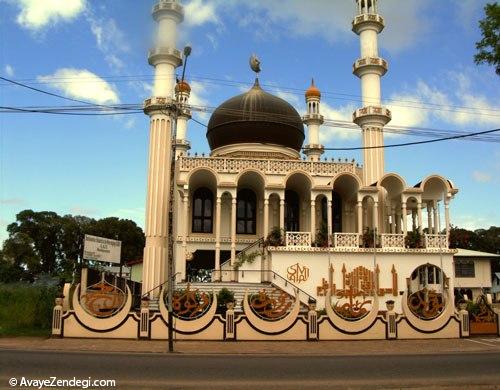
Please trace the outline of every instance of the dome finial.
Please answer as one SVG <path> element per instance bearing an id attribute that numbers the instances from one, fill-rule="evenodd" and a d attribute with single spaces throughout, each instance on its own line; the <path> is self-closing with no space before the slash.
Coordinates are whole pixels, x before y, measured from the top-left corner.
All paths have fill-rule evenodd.
<path id="1" fill-rule="evenodd" d="M 321 98 L 321 94 L 320 90 L 316 87 L 314 80 L 314 78 L 313 77 L 311 81 L 311 85 L 307 90 L 305 94 L 306 98 L 306 99 L 311 98 Z"/>
<path id="2" fill-rule="evenodd" d="M 261 63 L 256 54 L 252 54 L 252 55 L 250 58 L 250 66 L 253 71 L 257 74 L 261 72 L 261 68 L 260 65 Z"/>

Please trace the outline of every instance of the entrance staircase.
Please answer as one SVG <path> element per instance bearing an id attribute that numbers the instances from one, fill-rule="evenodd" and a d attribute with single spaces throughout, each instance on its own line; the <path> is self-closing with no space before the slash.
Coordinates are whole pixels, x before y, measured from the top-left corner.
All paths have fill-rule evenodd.
<path id="1" fill-rule="evenodd" d="M 270 291 L 276 289 L 284 291 L 288 293 L 287 291 L 283 290 L 278 286 L 270 282 L 260 283 L 249 283 L 227 282 L 194 282 L 189 284 L 191 290 L 195 290 L 197 289 L 204 292 L 218 294 L 221 289 L 226 288 L 234 293 L 235 308 L 233 309 L 237 312 L 242 312 L 243 310 L 242 304 L 247 289 L 249 295 L 256 294 L 263 290 Z M 159 304 L 158 299 L 153 299 L 149 301 L 149 307 L 151 311 L 159 311 Z M 184 282 L 175 284 L 175 289 L 186 289 L 188 284 L 189 283 Z M 302 309 L 307 309 L 307 302 L 304 302 L 301 298 L 301 305 Z"/>
<path id="2" fill-rule="evenodd" d="M 270 283 L 252 283 L 218 282 L 202 283 L 204 282 L 196 282 L 194 283 L 189 283 L 191 290 L 197 289 L 201 291 L 209 293 L 213 291 L 216 295 L 221 289 L 226 288 L 234 293 L 235 307 L 235 311 L 243 311 L 242 303 L 247 289 L 249 295 L 257 294 L 264 289 L 268 291 L 272 290 L 276 287 Z M 176 283 L 176 289 L 183 289 L 187 288 L 187 283 Z"/>

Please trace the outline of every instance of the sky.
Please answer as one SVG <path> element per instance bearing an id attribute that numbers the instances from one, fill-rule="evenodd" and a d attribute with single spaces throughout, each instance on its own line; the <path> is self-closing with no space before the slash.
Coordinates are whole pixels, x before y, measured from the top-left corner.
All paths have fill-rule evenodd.
<path id="1" fill-rule="evenodd" d="M 302 114 L 306 110 L 303 93 L 313 78 L 323 93 L 322 114 L 328 119 L 349 121 L 353 110 L 360 106 L 360 82 L 352 73 L 352 64 L 359 56 L 359 39 L 350 29 L 356 7 L 352 0 L 184 0 L 186 19 L 179 27 L 179 49 L 188 44 L 193 48 L 187 67 L 187 79 L 193 88 L 190 104 L 214 107 L 249 88 L 255 78 L 248 65 L 249 56 L 255 52 L 262 62 L 261 83 L 268 91 L 287 100 Z M 101 218 L 110 216 L 131 219 L 144 226 L 149 119 L 143 114 L 112 116 L 81 116 L 0 113 L 0 242 L 7 237 L 6 227 L 20 210 L 29 209 Z M 151 17 L 152 0 L 0 0 L 0 75 L 50 92 L 99 104 L 140 103 L 151 94 L 153 70 L 147 63 L 147 49 L 152 47 L 155 25 Z M 500 128 L 500 79 L 491 67 L 474 65 L 475 44 L 480 38 L 478 24 L 486 1 L 478 0 L 380 0 L 380 12 L 386 19 L 386 28 L 380 36 L 380 55 L 389 62 L 389 71 L 382 81 L 383 102 L 393 111 L 392 125 L 470 132 Z M 473 141 L 451 141 L 439 143 L 385 150 L 386 171 L 400 173 L 411 186 L 429 174 L 438 173 L 452 180 L 460 190 L 451 205 L 452 224 L 471 229 L 500 225 L 500 212 L 497 207 L 500 190 L 500 148 L 498 143 Z M 0 105 L 12 107 L 41 106 L 63 106 L 77 104 L 0 81 Z M 361 131 L 323 126 L 320 139 L 326 147 L 361 147 Z M 204 126 L 191 121 L 188 131 L 193 153 L 209 153 Z M 424 140 L 420 137 L 386 134 L 386 144 Z M 326 157 L 362 160 L 359 152 L 327 152 Z M 194 111 L 194 117 L 203 124 L 208 122 L 210 113 Z"/>

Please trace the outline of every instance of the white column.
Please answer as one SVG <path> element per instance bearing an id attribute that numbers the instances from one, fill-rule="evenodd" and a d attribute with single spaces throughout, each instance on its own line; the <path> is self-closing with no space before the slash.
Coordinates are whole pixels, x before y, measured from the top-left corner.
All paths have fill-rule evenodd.
<path id="1" fill-rule="evenodd" d="M 233 197 L 232 199 L 231 206 L 232 204 L 231 211 L 231 266 L 233 266 L 235 261 L 236 253 L 236 225 L 237 217 L 236 213 L 237 199 Z"/>
<path id="2" fill-rule="evenodd" d="M 446 198 L 445 201 L 445 215 L 446 233 L 447 237 L 449 237 L 450 231 L 450 218 L 449 203 L 449 198 Z"/>
<path id="3" fill-rule="evenodd" d="M 406 202 L 402 202 L 402 206 L 401 204 L 402 210 L 402 224 L 403 222 L 402 231 L 403 234 L 406 238 L 407 232 L 407 206 Z"/>
<path id="4" fill-rule="evenodd" d="M 379 223 L 378 219 L 378 203 L 376 200 L 373 205 L 373 221 L 374 229 L 377 229 L 377 233 L 379 229 L 378 227 Z"/>
<path id="5" fill-rule="evenodd" d="M 417 227 L 417 212 L 416 210 L 412 210 L 412 230 L 415 231 L 416 231 Z"/>
<path id="6" fill-rule="evenodd" d="M 310 204 L 310 212 L 311 214 L 310 219 L 310 223 L 311 239 L 313 243 L 315 239 L 316 229 L 316 219 L 315 200 L 313 199 L 311 199 Z"/>
<path id="7" fill-rule="evenodd" d="M 168 254 L 167 248 L 169 225 L 170 179 L 171 145 L 171 118 L 164 114 L 152 114 L 150 133 L 150 140 L 148 174 L 148 183 L 146 209 L 145 230 L 146 241 L 144 253 L 142 289 L 143 295 L 165 282 L 167 274 Z M 159 288 L 151 292 L 152 296 L 157 297 L 160 292 Z"/>
<path id="8" fill-rule="evenodd" d="M 216 270 L 220 270 L 220 242 L 221 220 L 221 197 L 217 195 L 216 204 L 216 227 L 215 225 L 216 236 L 215 241 L 216 239 L 215 246 L 215 268 Z M 221 275 L 219 273 L 219 279 Z"/>
<path id="9" fill-rule="evenodd" d="M 363 232 L 363 212 L 362 203 L 363 202 L 359 201 L 357 203 L 357 222 L 358 228 L 357 226 L 358 232 L 358 234 L 362 234 Z"/>
<path id="10" fill-rule="evenodd" d="M 270 198 L 266 197 L 264 199 L 264 219 L 263 224 L 264 222 L 263 231 L 263 235 L 264 239 L 266 239 L 268 235 L 269 225 L 269 199 Z"/>
<path id="11" fill-rule="evenodd" d="M 433 234 L 433 230 L 432 217 L 432 203 L 428 202 L 426 205 L 428 222 L 428 234 Z"/>
<path id="12" fill-rule="evenodd" d="M 327 199 L 327 227 L 329 244 L 331 245 L 333 244 L 332 237 L 331 237 L 333 233 L 332 218 L 332 200 L 328 198 Z"/>
<path id="13" fill-rule="evenodd" d="M 285 200 L 280 198 L 280 229 L 283 230 L 285 229 Z"/>
<path id="14" fill-rule="evenodd" d="M 423 228 L 422 208 L 422 204 L 420 200 L 418 200 L 417 203 L 417 210 L 418 226 L 418 230 L 420 234 L 422 234 Z"/>
<path id="15" fill-rule="evenodd" d="M 433 201 L 434 222 L 434 231 L 433 229 L 434 234 L 439 234 L 440 227 L 439 226 L 439 220 L 438 209 L 438 205 L 437 201 Z"/>
<path id="16" fill-rule="evenodd" d="M 183 243 L 184 253 L 186 252 L 187 242 L 187 238 L 189 234 L 189 226 L 190 222 L 189 213 L 189 190 L 185 189 L 185 191 L 183 197 L 183 216 L 184 222 Z"/>

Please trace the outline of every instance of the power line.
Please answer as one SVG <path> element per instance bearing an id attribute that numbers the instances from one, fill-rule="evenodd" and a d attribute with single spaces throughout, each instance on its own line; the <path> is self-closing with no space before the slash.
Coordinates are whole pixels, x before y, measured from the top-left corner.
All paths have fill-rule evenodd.
<path id="1" fill-rule="evenodd" d="M 80 112 L 80 113 L 73 112 L 57 111 L 50 110 L 30 109 L 25 109 L 21 108 L 0 106 L 0 109 L 9 111 L 13 112 L 26 113 L 54 114 L 61 115 L 84 116 L 101 116 L 122 115 L 126 115 L 142 113 L 142 111 L 130 111 L 124 112 L 122 111 L 118 112 L 84 113 Z"/>
<path id="2" fill-rule="evenodd" d="M 383 102 L 406 103 L 417 105 L 411 105 L 391 104 L 397 107 L 421 109 L 436 111 L 442 111 L 472 114 L 482 116 L 500 116 L 500 111 L 495 108 L 483 108 L 455 105 L 449 105 L 419 101 L 394 99 L 386 98 Z M 230 86 L 234 87 L 243 85 L 249 87 L 252 83 L 240 81 L 193 75 L 191 75 L 190 79 L 197 80 L 202 80 L 210 84 Z M 108 76 L 110 77 L 101 76 L 102 79 L 107 79 L 116 82 L 125 82 L 151 80 L 156 77 L 153 75 L 131 75 L 129 76 Z M 343 100 L 357 102 L 362 102 L 360 95 L 350 94 L 323 90 L 322 94 L 326 96 L 331 96 L 337 100 Z M 260 84 L 270 90 L 281 91 L 290 93 L 294 95 L 303 95 L 304 89 L 288 87 L 264 83 Z M 85 82 L 81 80 L 94 78 L 70 77 L 52 77 L 51 80 L 75 80 L 78 82 Z M 50 84 L 50 82 L 42 82 L 38 81 L 38 84 Z M 48 93 L 54 96 L 61 97 L 61 95 Z M 64 83 L 63 81 L 57 81 L 58 85 Z M 19 85 L 26 86 L 21 83 L 15 82 Z M 75 81 L 69 81 L 66 83 L 74 83 Z M 160 77 L 160 79 L 166 79 L 167 77 Z M 33 79 L 26 79 L 25 81 L 35 80 Z M 78 100 L 66 98 L 70 100 L 78 101 Z M 30 89 L 38 90 L 35 87 Z M 169 80 L 174 77 L 168 77 Z M 0 79 L 9 80 L 4 78 Z"/>
<path id="3" fill-rule="evenodd" d="M 104 107 L 110 109 L 115 109 L 115 107 L 111 106 L 97 104 L 90 102 L 82 100 L 70 98 L 65 96 L 53 93 L 47 91 L 32 87 L 28 85 L 0 76 L 0 79 L 12 84 L 35 91 L 39 93 L 40 93 L 51 96 L 70 101 L 81 103 L 87 105 L 93 106 Z"/>
<path id="4" fill-rule="evenodd" d="M 30 107 L 4 107 L 0 107 L 0 113 L 42 113 L 53 114 L 53 113 L 73 115 L 121 115 L 125 112 L 116 112 L 100 106 L 66 106 L 44 107 Z M 412 136 L 429 137 L 457 135 L 461 136 L 465 133 L 451 130 L 434 129 L 418 127 L 394 126 L 386 126 L 383 132 Z M 282 114 L 261 112 L 259 113 L 252 113 L 252 120 L 269 121 L 274 121 L 283 123 L 296 122 L 298 117 Z M 324 126 L 329 127 L 341 128 L 360 132 L 359 127 L 351 122 L 339 120 L 326 119 Z M 126 111 L 131 114 L 137 114 L 142 113 L 142 105 L 134 104 L 122 104 L 114 108 Z M 218 108 L 218 111 L 230 116 L 240 117 L 244 114 L 249 114 L 243 110 L 235 109 Z M 500 137 L 485 135 L 472 137 L 470 140 L 488 142 L 500 142 Z M 187 107 L 194 111 L 205 112 L 211 112 L 215 111 L 216 107 L 187 105 Z M 208 126 L 197 119 L 192 118 L 194 122 L 204 127 Z M 94 114 L 92 111 L 97 111 L 103 114 Z M 91 114 L 85 113 L 90 111 Z"/>
<path id="5" fill-rule="evenodd" d="M 435 139 L 423 141 L 410 142 L 406 143 L 394 144 L 377 146 L 365 147 L 338 148 L 324 148 L 324 150 L 335 151 L 351 151 L 355 150 L 378 149 L 383 149 L 399 147 L 416 145 L 432 143 L 450 140 L 471 137 L 478 135 L 491 133 L 500 131 L 500 129 L 489 130 L 480 132 L 472 133 L 447 137 Z M 308 150 L 307 148 L 303 148 L 303 150 Z"/>

